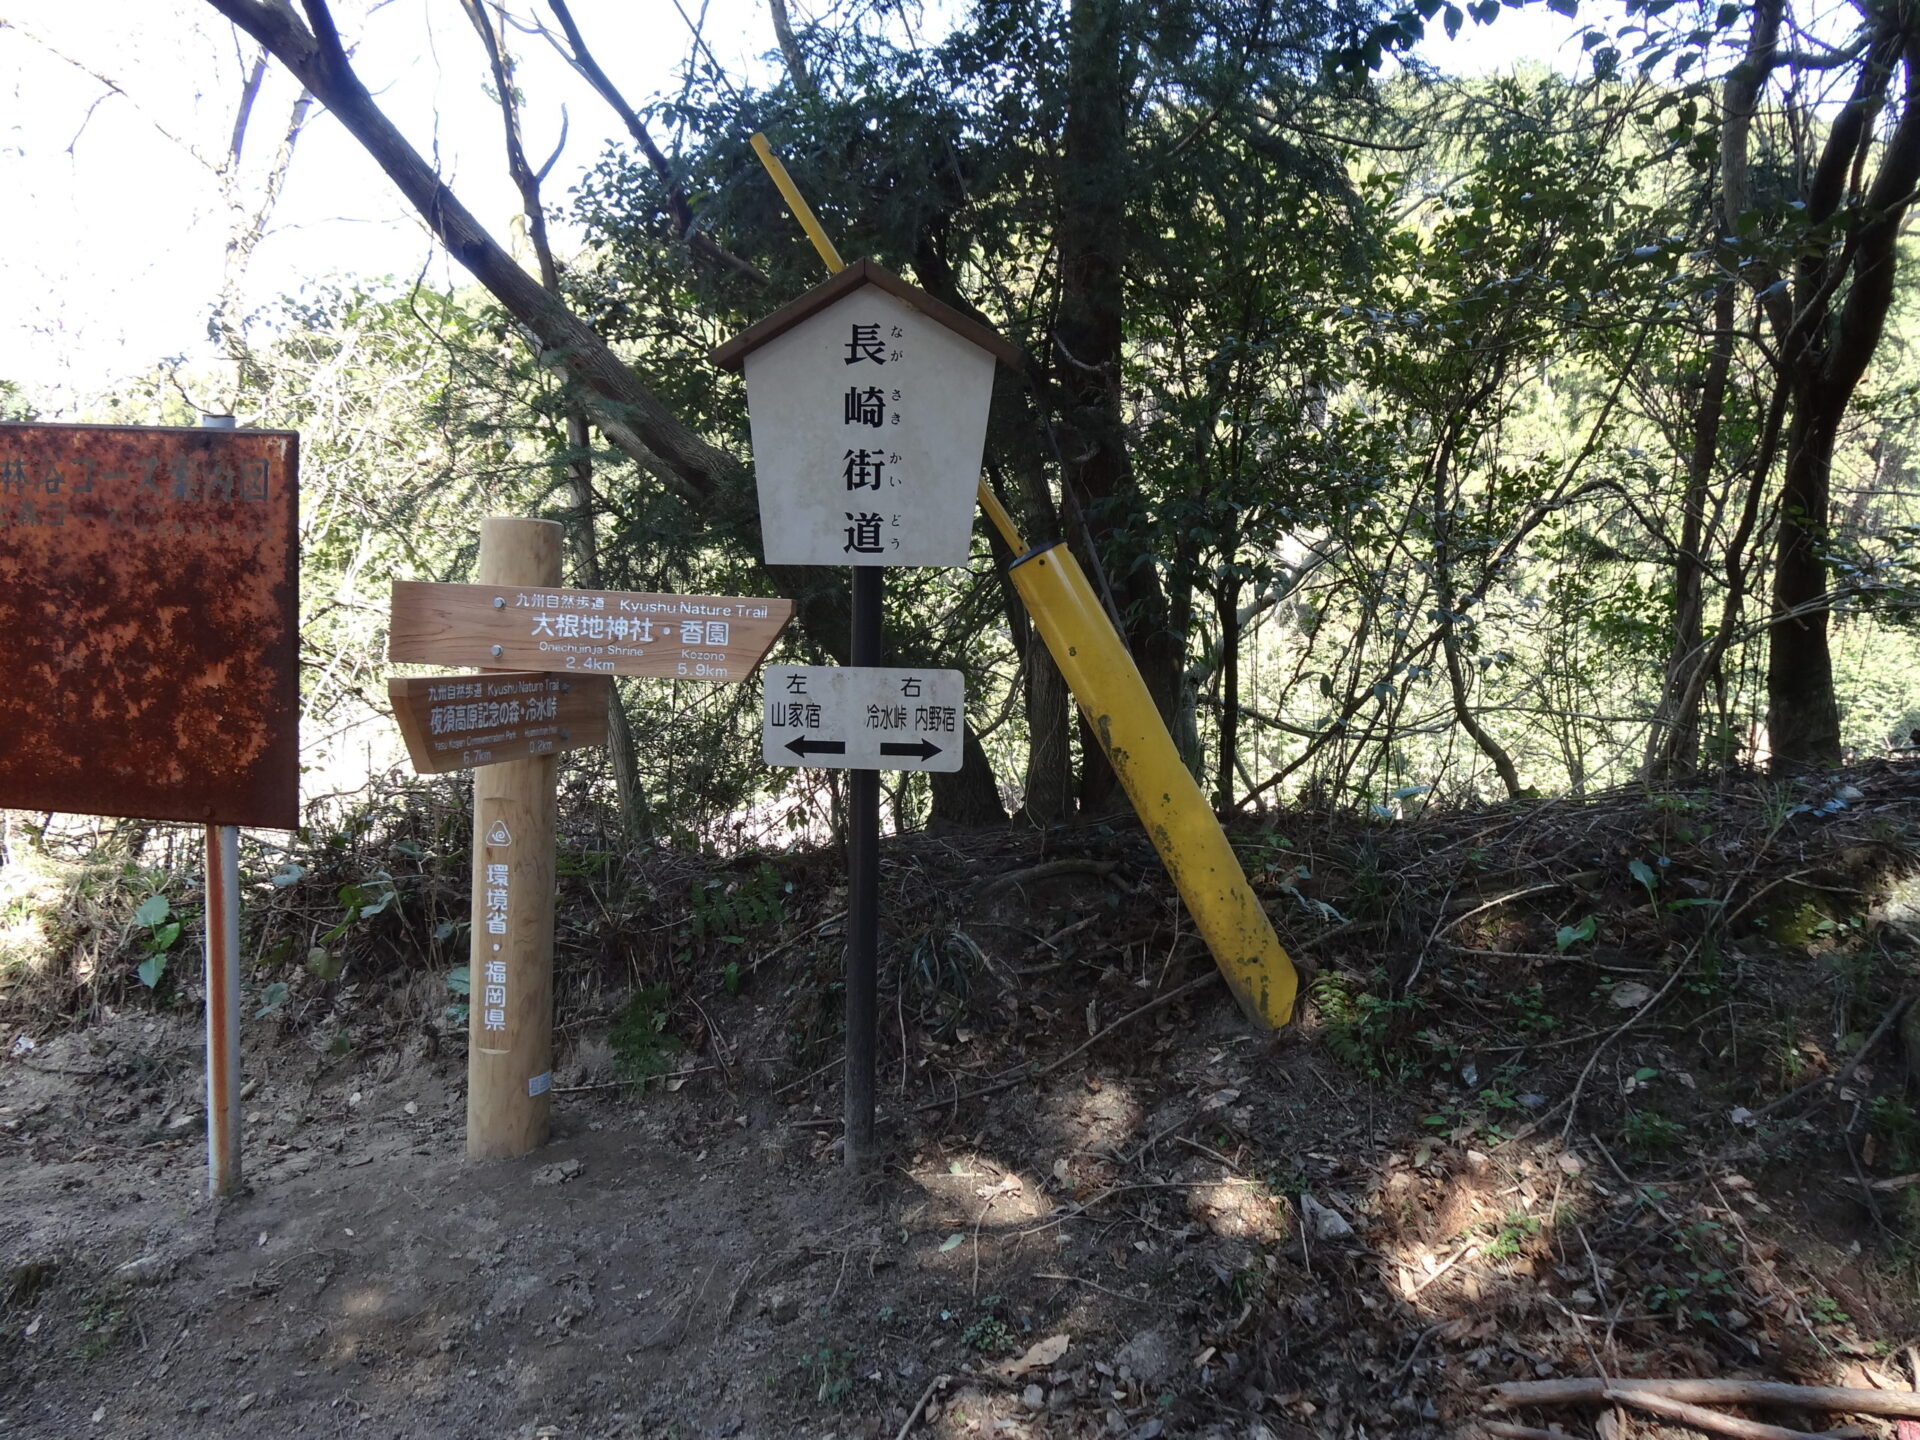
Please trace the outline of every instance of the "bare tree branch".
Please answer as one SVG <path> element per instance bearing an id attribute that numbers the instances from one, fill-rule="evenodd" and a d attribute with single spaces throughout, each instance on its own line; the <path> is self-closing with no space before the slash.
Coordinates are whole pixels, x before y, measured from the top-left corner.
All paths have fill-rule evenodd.
<path id="1" fill-rule="evenodd" d="M 786 0 L 768 0 L 777 41 L 796 91 L 810 98 L 818 93 L 817 83 L 811 74 L 792 27 Z"/>
<path id="2" fill-rule="evenodd" d="M 643 120 L 608 77 L 587 46 L 565 0 L 547 0 L 568 42 L 563 46 L 543 27 L 537 27 L 539 32 L 614 110 L 666 190 L 666 208 L 676 233 L 698 255 L 764 285 L 768 278 L 752 263 L 730 252 L 697 227 L 691 204 L 667 157 L 657 146 Z"/>
<path id="3" fill-rule="evenodd" d="M 303 25 L 286 0 L 207 0 L 210 5 L 255 38 L 293 72 L 368 151 L 445 246 L 537 340 L 543 359 L 567 369 L 607 438 L 689 501 L 708 507 L 726 491 L 741 491 L 739 462 L 683 425 L 596 333 L 516 263 L 486 231 L 380 109 L 351 66 L 324 0 L 303 0 L 312 28 Z"/>

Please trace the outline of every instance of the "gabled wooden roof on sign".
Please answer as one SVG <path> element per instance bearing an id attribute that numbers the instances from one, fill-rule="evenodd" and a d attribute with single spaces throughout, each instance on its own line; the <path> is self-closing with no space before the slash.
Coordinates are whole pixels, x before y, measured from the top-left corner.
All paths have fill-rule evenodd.
<path id="1" fill-rule="evenodd" d="M 709 360 L 724 369 L 739 370 L 750 353 L 864 285 L 875 285 L 1016 370 L 1024 365 L 1019 350 L 1000 335 L 867 259 L 852 263 L 824 283 L 803 294 L 712 351 Z"/>

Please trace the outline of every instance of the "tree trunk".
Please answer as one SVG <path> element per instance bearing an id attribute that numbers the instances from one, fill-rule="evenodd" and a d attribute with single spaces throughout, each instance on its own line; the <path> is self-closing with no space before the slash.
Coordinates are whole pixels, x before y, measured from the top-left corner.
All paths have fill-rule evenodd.
<path id="1" fill-rule="evenodd" d="M 314 29 L 304 27 L 286 0 L 207 0 L 210 5 L 270 50 L 356 138 L 420 215 L 449 254 L 472 274 L 529 335 L 541 359 L 568 374 L 595 423 L 610 442 L 685 501 L 706 525 L 756 547 L 758 524 L 752 486 L 740 461 L 683 424 L 606 342 L 497 244 L 380 109 L 353 69 L 324 0 L 302 0 Z M 798 620 L 837 659 L 845 661 L 850 631 L 844 584 L 831 581 L 819 567 L 767 566 L 775 588 L 795 601 Z"/>
<path id="2" fill-rule="evenodd" d="M 1217 608 L 1221 650 L 1219 737 L 1214 799 L 1215 807 L 1224 813 L 1234 808 L 1234 779 L 1240 713 L 1238 581 L 1229 579 L 1222 582 Z"/>
<path id="3" fill-rule="evenodd" d="M 548 235 L 541 192 L 544 172 L 536 172 L 527 158 L 523 143 L 512 59 L 481 0 L 464 0 L 468 15 L 488 55 L 497 102 L 502 115 L 509 172 L 519 193 L 543 288 L 556 299 L 561 298 L 560 276 Z M 575 393 L 566 396 L 565 415 L 567 454 L 565 470 L 572 505 L 566 517 L 571 535 L 577 583 L 589 589 L 604 588 L 599 553 L 590 430 L 586 409 Z M 623 830 L 631 837 L 646 833 L 648 822 L 631 727 L 618 684 L 608 689 L 608 753 Z"/>
<path id="4" fill-rule="evenodd" d="M 1435 602 L 1439 615 L 1437 630 L 1447 672 L 1451 705 L 1456 721 L 1495 768 L 1509 799 L 1519 798 L 1523 788 L 1511 756 L 1474 713 L 1461 642 L 1461 631 L 1467 620 L 1462 612 L 1453 569 L 1452 530 L 1451 458 L 1460 436 L 1456 426 L 1444 434 L 1433 461 L 1432 521 L 1435 540 L 1432 580 Z"/>
<path id="5" fill-rule="evenodd" d="M 1029 728 L 1029 743 L 1022 816 L 1029 824 L 1042 829 L 1068 821 L 1072 816 L 1073 776 L 1069 739 L 1069 688 L 1046 647 L 1035 635 L 1027 645 L 1025 698 Z"/>
<path id="6" fill-rule="evenodd" d="M 949 773 L 935 772 L 930 775 L 932 800 L 929 826 L 973 827 L 1006 824 L 1008 818 L 991 765 L 970 722 L 963 732 L 963 764 L 961 770 Z"/>
<path id="7" fill-rule="evenodd" d="M 1086 521 L 1087 540 L 1104 553 L 1086 557 L 1094 574 L 1104 562 L 1129 648 L 1163 720 L 1171 725 L 1177 712 L 1184 639 L 1170 632 L 1166 600 L 1149 555 L 1140 553 L 1144 515 L 1127 448 L 1122 391 L 1130 160 L 1127 150 L 1129 7 L 1120 0 L 1071 0 L 1069 12 L 1067 102 L 1058 193 L 1061 302 L 1050 367 L 1061 403 L 1068 508 Z M 1117 780 L 1097 745 L 1083 746 L 1082 805 L 1089 813 L 1105 813 L 1123 804 Z"/>
<path id="8" fill-rule="evenodd" d="M 1699 762 L 1699 726 L 1702 689 L 1691 684 L 1692 675 L 1705 660 L 1703 641 L 1706 518 L 1718 456 L 1719 439 L 1734 343 L 1735 293 L 1730 281 L 1717 289 L 1713 304 L 1714 332 L 1696 416 L 1683 505 L 1683 530 L 1674 562 L 1674 625 L 1664 686 L 1648 739 L 1646 775 L 1654 783 L 1668 782 L 1696 769 Z"/>
<path id="9" fill-rule="evenodd" d="M 1806 223 L 1824 225 L 1852 201 L 1860 217 L 1837 257 L 1806 255 L 1797 266 L 1794 297 L 1798 312 L 1781 347 L 1781 362 L 1794 384 L 1795 413 L 1788 430 L 1773 589 L 1774 615 L 1768 666 L 1769 741 L 1774 768 L 1787 772 L 1835 766 L 1843 756 L 1828 637 L 1830 612 L 1827 550 L 1830 528 L 1832 460 L 1840 429 L 1859 383 L 1875 353 L 1894 297 L 1898 236 L 1920 180 L 1920 35 L 1888 29 L 1873 37 L 1852 97 L 1833 123 L 1807 188 Z M 1888 131 L 1881 129 L 1894 75 L 1905 71 L 1897 119 Z M 1860 194 L 1860 176 L 1877 133 L 1884 133 L 1878 169 Z M 1851 279 L 1835 316 L 1828 312 L 1847 270 Z"/>
<path id="10" fill-rule="evenodd" d="M 1798 409 L 1789 431 L 1773 581 L 1774 620 L 1768 654 L 1768 738 L 1772 769 L 1787 772 L 1835 766 L 1841 759 L 1839 719 L 1829 648 L 1828 567 L 1825 557 L 1830 499 L 1830 470 L 1837 418 L 1828 407 L 1809 403 Z"/>

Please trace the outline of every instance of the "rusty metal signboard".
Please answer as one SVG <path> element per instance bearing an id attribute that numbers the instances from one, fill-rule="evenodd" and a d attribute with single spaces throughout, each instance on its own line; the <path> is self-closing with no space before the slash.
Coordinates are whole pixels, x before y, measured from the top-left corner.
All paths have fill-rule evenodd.
<path id="1" fill-rule="evenodd" d="M 0 807 L 277 828 L 298 824 L 297 434 L 283 432 L 0 423 L 0 671 L 10 678 L 0 697 Z"/>
<path id="2" fill-rule="evenodd" d="M 604 676 L 565 677 L 537 672 L 517 672 L 389 679 L 389 695 L 416 773 L 442 773 L 523 759 L 606 743 L 611 680 Z"/>

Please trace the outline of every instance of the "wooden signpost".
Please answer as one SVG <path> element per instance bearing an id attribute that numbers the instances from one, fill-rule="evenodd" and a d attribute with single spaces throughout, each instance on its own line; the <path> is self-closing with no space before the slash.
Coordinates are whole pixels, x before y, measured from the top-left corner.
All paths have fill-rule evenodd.
<path id="1" fill-rule="evenodd" d="M 793 615 L 790 600 L 580 590 L 561 587 L 561 527 L 551 521 L 498 517 L 483 521 L 476 584 L 394 583 L 388 652 L 394 661 L 483 668 L 483 673 L 390 679 L 388 692 L 416 769 L 427 774 L 474 768 L 467 1154 L 473 1160 L 518 1156 L 545 1144 L 550 1127 L 557 753 L 606 740 L 610 676 L 648 676 L 725 683 L 747 678 Z"/>
<path id="2" fill-rule="evenodd" d="M 851 566 L 851 676 L 840 684 L 881 704 L 886 684 L 881 640 L 884 566 L 963 565 L 967 560 L 996 360 L 1017 366 L 1019 353 L 1005 339 L 868 260 L 842 268 L 830 245 L 823 248 L 836 275 L 712 352 L 713 363 L 745 373 L 765 555 L 768 562 Z M 849 909 L 846 984 L 845 1164 L 858 1171 L 873 1160 L 877 1001 L 879 769 L 949 768 L 925 763 L 932 736 L 922 735 L 915 753 L 882 750 L 877 739 L 863 766 L 849 767 Z M 832 764 L 835 752 L 815 748 L 798 762 Z M 769 738 L 762 750 L 771 763 L 792 763 Z M 853 745 L 858 725 L 843 716 L 841 745 Z M 758 137 L 755 145 L 778 179 L 785 178 Z M 801 214 L 817 244 L 825 242 L 809 212 Z M 958 768 L 960 736 L 955 732 L 949 762 Z M 778 694 L 765 696 L 769 722 Z"/>

